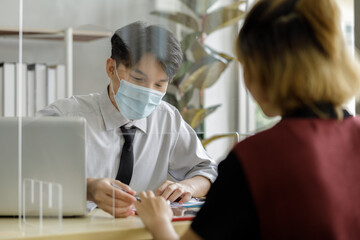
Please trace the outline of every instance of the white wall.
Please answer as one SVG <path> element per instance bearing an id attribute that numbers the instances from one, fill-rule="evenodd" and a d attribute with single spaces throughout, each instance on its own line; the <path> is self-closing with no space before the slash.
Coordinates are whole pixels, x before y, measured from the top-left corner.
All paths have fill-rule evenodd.
<path id="1" fill-rule="evenodd" d="M 353 22 L 354 16 L 354 10 L 353 12 L 354 4 L 354 0 L 336 0 L 336 1 L 339 6 L 342 16 L 342 20 L 345 21 L 349 22 Z"/>
<path id="2" fill-rule="evenodd" d="M 154 0 L 42 0 L 24 0 L 24 28 L 56 29 L 60 30 L 70 27 L 76 28 L 80 26 L 89 24 L 98 26 L 99 29 L 113 31 L 133 21 L 142 20 L 157 24 L 157 19 L 148 13 L 154 9 Z M 74 45 L 74 94 L 86 94 L 92 92 L 96 92 L 103 91 L 108 81 L 105 71 L 105 61 L 110 55 L 110 38 L 87 42 L 76 42 Z M 27 63 L 40 62 L 51 64 L 65 63 L 65 52 L 64 43 L 60 41 L 28 40 L 24 40 L 24 46 L 23 61 Z M 0 3 L 0 22 L 2 27 L 18 27 L 18 1 L 14 0 L 2 0 Z M 18 61 L 18 41 L 12 39 L 0 37 L 0 61 Z"/>
<path id="3" fill-rule="evenodd" d="M 354 0 L 336 0 L 339 6 L 341 13 L 341 20 L 344 33 L 346 42 L 348 45 L 350 49 L 350 51 L 355 52 L 355 47 L 354 42 L 355 44 L 354 33 Z M 346 104 L 346 108 L 348 109 L 350 113 L 355 114 L 356 110 L 355 109 L 356 103 L 355 98 L 353 98 Z M 352 29 L 350 33 L 345 29 L 349 27 L 353 28 Z"/>
<path id="4" fill-rule="evenodd" d="M 206 108 L 214 105 L 221 104 L 219 108 L 205 119 L 205 138 L 219 134 L 235 132 L 237 131 L 238 108 L 238 87 L 239 83 L 238 74 L 239 62 L 233 61 L 224 72 L 216 83 L 212 86 L 204 91 L 204 103 Z M 234 41 L 236 37 L 236 26 L 234 27 L 229 27 L 214 33 L 208 37 L 207 42 L 209 45 L 217 50 L 228 54 L 234 56 Z M 227 154 L 235 140 L 231 138 L 223 138 L 215 141 L 208 146 L 207 149 L 212 156 L 218 160 L 222 160 Z"/>
<path id="5" fill-rule="evenodd" d="M 214 85 L 204 91 L 204 101 L 205 107 L 207 107 L 218 104 L 222 105 L 211 115 L 205 119 L 205 137 L 210 137 L 214 135 L 239 131 L 237 124 L 239 116 L 238 107 L 239 100 L 238 87 L 241 80 L 238 77 L 239 62 L 235 61 L 229 64 L 229 66 Z M 235 57 L 234 48 L 234 43 L 238 34 L 237 25 L 234 25 L 217 31 L 208 36 L 205 42 L 207 44 L 218 51 L 222 52 Z M 211 156 L 212 156 L 219 161 L 224 159 L 232 146 L 235 142 L 233 138 L 224 138 L 213 142 L 208 145 L 207 149 Z M 222 0 L 212 7 L 215 8 L 222 5 L 228 5 L 234 1 L 229 0 Z"/>

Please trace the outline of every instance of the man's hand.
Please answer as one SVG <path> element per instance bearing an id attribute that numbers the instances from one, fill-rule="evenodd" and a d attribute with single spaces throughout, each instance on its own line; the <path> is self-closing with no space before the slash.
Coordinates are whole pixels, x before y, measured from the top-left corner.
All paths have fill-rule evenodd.
<path id="1" fill-rule="evenodd" d="M 167 180 L 155 191 L 155 196 L 161 196 L 170 201 L 170 202 L 174 202 L 179 199 L 179 204 L 184 203 L 190 200 L 193 194 L 193 189 L 192 189 L 188 186 L 180 182 L 178 183 Z"/>
<path id="2" fill-rule="evenodd" d="M 135 214 L 133 210 L 133 207 L 136 200 L 134 196 L 131 196 L 137 194 L 129 186 L 120 182 L 120 181 L 107 178 L 87 178 L 87 200 L 95 202 L 98 206 L 98 207 L 112 215 L 115 214 L 115 217 L 127 217 Z M 115 184 L 126 191 L 125 192 L 112 186 L 112 184 Z M 116 197 L 113 199 L 113 195 Z"/>
<path id="3" fill-rule="evenodd" d="M 196 176 L 191 178 L 190 178 L 177 183 L 167 180 L 155 191 L 155 196 L 161 196 L 168 200 L 172 202 L 179 200 L 180 205 L 189 201 L 193 197 L 202 197 L 206 195 L 211 186 L 211 182 L 206 178 L 202 176 Z"/>

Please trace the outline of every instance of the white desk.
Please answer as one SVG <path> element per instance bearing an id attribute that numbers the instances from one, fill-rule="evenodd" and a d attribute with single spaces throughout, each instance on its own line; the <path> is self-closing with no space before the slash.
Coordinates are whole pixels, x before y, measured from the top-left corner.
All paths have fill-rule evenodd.
<path id="1" fill-rule="evenodd" d="M 85 217 L 77 218 L 64 218 L 62 222 L 62 231 L 59 233 L 58 223 L 56 219 L 44 219 L 43 227 L 44 226 L 42 233 L 39 229 L 38 225 L 34 226 L 29 223 L 24 225 L 21 232 L 19 229 L 18 218 L 0 218 L 0 239 L 22 239 L 33 240 L 37 239 L 64 240 L 89 240 L 132 239 L 152 239 L 150 233 L 145 229 L 141 219 L 137 216 L 133 216 L 126 218 L 113 219 L 112 216 L 99 209 L 96 209 Z M 179 222 L 172 222 L 178 235 L 184 233 L 190 225 L 191 221 L 181 221 Z M 34 219 L 29 219 L 29 222 L 36 220 Z"/>

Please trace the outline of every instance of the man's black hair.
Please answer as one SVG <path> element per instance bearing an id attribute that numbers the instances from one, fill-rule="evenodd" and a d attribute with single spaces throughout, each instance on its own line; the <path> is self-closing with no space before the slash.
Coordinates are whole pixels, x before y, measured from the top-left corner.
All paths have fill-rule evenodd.
<path id="1" fill-rule="evenodd" d="M 141 21 L 135 22 L 118 29 L 114 34 L 111 39 L 112 48 L 111 53 L 111 58 L 115 60 L 117 64 L 123 64 L 128 68 L 135 65 L 144 54 L 151 53 L 158 60 L 170 80 L 175 76 L 181 64 L 183 56 L 180 44 L 173 34 L 172 32 L 162 27 L 154 25 L 149 25 Z"/>

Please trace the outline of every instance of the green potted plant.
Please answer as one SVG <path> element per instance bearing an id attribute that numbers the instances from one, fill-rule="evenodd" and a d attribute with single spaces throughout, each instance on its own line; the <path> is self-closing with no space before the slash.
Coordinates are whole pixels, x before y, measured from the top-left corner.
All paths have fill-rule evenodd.
<path id="1" fill-rule="evenodd" d="M 235 58 L 224 53 L 217 51 L 205 44 L 205 38 L 217 30 L 238 23 L 244 16 L 245 12 L 239 9 L 240 5 L 244 4 L 248 1 L 237 1 L 229 5 L 220 7 L 210 11 L 211 6 L 220 0 L 178 0 L 188 11 L 188 13 L 182 12 L 153 11 L 151 14 L 174 22 L 183 26 L 181 44 L 184 55 L 184 60 L 178 73 L 171 84 L 170 90 L 165 96 L 165 100 L 173 105 L 178 109 L 185 120 L 192 127 L 196 129 L 201 125 L 206 116 L 214 112 L 221 104 L 216 105 L 205 108 L 203 106 L 203 93 L 204 89 L 211 87 L 219 78 L 229 65 Z M 190 101 L 198 94 L 198 105 L 190 104 Z"/>

